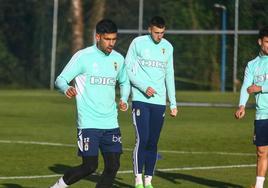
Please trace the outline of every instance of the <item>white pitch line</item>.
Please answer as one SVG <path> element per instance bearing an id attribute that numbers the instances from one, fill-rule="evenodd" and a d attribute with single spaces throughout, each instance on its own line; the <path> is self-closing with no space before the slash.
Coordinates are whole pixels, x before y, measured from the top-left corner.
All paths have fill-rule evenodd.
<path id="1" fill-rule="evenodd" d="M 156 169 L 156 171 L 164 172 L 173 171 L 182 171 L 199 170 L 207 170 L 220 169 L 237 168 L 241 168 L 256 167 L 256 165 L 254 164 L 246 164 L 244 165 L 233 165 L 219 166 L 215 166 L 197 167 L 186 167 L 172 168 L 160 169 Z M 56 175 L 51 175 L 27 176 L 22 176 L 4 177 L 0 177 L 0 180 L 21 179 L 33 179 L 44 178 L 59 177 L 63 175 L 61 174 L 54 174 Z M 118 174 L 130 174 L 134 172 L 131 170 L 126 170 L 124 171 L 118 171 Z"/>
<path id="2" fill-rule="evenodd" d="M 13 143 L 18 144 L 26 144 L 41 145 L 54 146 L 58 146 L 71 147 L 75 147 L 75 145 L 71 144 L 54 143 L 47 142 L 43 142 L 29 141 L 18 141 L 4 140 L 0 140 L 0 143 L 15 144 Z"/>
<path id="3" fill-rule="evenodd" d="M 165 153 L 182 154 L 191 154 L 208 155 L 212 155 L 210 154 L 219 155 L 225 155 L 242 156 L 254 156 L 257 154 L 253 153 L 241 153 L 223 152 L 201 152 L 185 151 L 167 150 L 160 150 L 157 152 L 161 153 Z M 72 144 L 53 143 L 49 142 L 45 142 L 27 141 L 20 141 L 4 140 L 0 140 L 0 143 L 13 144 L 30 144 L 37 145 L 54 146 L 72 147 L 76 147 L 76 145 Z M 124 151 L 133 151 L 133 149 L 127 148 L 123 148 Z"/>

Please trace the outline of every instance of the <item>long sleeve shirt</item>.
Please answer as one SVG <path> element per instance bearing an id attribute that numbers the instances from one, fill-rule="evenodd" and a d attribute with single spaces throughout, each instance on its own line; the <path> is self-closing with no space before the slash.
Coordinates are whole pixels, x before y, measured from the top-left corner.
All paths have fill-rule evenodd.
<path id="1" fill-rule="evenodd" d="M 173 56 L 173 47 L 167 40 L 163 38 L 158 44 L 154 43 L 150 35 L 146 35 L 135 38 L 132 42 L 128 50 L 125 61 L 128 75 L 132 86 L 132 101 L 139 101 L 154 104 L 166 105 L 166 92 L 170 103 L 170 109 L 176 108 L 175 87 L 174 79 Z M 148 87 L 152 87 L 156 92 L 153 97 L 149 97 L 145 94 Z"/>
<path id="2" fill-rule="evenodd" d="M 240 94 L 240 99 L 239 106 L 242 106 L 241 105 L 245 106 L 248 100 L 249 96 L 248 91 L 247 93 L 247 88 L 253 84 L 257 85 L 262 87 L 262 91 L 258 93 L 255 93 L 256 107 L 256 114 L 255 119 L 257 120 L 264 119 L 268 119 L 268 56 L 263 55 L 259 55 L 254 59 L 252 61 L 248 62 L 247 66 L 245 70 L 244 79 Z"/>
<path id="3" fill-rule="evenodd" d="M 55 82 L 56 85 L 62 93 L 65 93 L 69 87 L 69 83 L 74 79 L 75 87 L 78 94 L 76 95 L 77 115 L 77 125 L 79 129 L 91 128 L 102 129 L 111 129 L 119 127 L 117 118 L 118 114 L 115 98 L 115 90 L 116 82 L 119 82 L 120 90 L 121 100 L 127 103 L 130 90 L 129 80 L 126 71 L 123 56 L 114 50 L 108 55 L 105 54 L 94 45 L 79 51 L 73 56 L 59 76 L 57 78 Z"/>

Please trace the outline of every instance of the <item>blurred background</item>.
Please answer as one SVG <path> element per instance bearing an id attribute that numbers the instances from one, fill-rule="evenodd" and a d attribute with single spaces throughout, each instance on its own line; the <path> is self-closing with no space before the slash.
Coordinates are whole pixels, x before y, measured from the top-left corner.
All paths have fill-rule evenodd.
<path id="1" fill-rule="evenodd" d="M 55 78 L 61 71 L 71 57 L 76 51 L 94 43 L 94 29 L 97 22 L 103 18 L 113 19 L 118 26 L 119 32 L 116 50 L 125 55 L 131 42 L 134 37 L 147 33 L 148 22 L 153 15 L 163 16 L 167 24 L 167 32 L 165 36 L 174 46 L 174 61 L 177 90 L 235 91 L 239 91 L 246 63 L 258 54 L 257 36 L 259 28 L 267 24 L 267 15 L 268 5 L 266 0 L 156 0 L 46 0 L 0 0 L 0 88 L 35 88 L 54 89 L 53 83 Z"/>

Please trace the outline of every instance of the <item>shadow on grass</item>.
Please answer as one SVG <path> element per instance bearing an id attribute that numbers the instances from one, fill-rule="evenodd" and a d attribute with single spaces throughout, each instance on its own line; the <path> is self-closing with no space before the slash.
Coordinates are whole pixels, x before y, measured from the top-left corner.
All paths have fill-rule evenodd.
<path id="1" fill-rule="evenodd" d="M 35 188 L 33 187 L 27 187 L 16 184 L 8 183 L 2 184 L 3 186 L 3 188 Z"/>
<path id="2" fill-rule="evenodd" d="M 55 173 L 59 174 L 63 174 L 72 167 L 70 166 L 59 164 L 55 164 L 54 166 L 48 168 Z M 120 178 L 116 177 L 115 182 L 114 180 L 113 188 L 134 188 L 134 186 L 121 182 L 123 181 L 122 178 Z M 86 180 L 96 183 L 99 181 L 101 174 L 97 173 L 94 173 L 90 175 L 85 178 L 85 180 Z"/>
<path id="3" fill-rule="evenodd" d="M 178 173 L 173 173 L 157 171 L 156 170 L 155 175 L 162 178 L 175 184 L 180 184 L 179 180 L 184 180 L 197 184 L 210 187 L 225 188 L 243 188 L 243 186 L 230 183 L 226 182 L 219 181 L 202 178 L 184 174 Z"/>

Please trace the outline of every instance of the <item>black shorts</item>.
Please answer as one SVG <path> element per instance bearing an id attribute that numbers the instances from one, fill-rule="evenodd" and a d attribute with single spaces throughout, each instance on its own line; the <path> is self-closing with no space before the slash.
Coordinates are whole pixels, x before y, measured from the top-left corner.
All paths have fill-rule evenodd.
<path id="1" fill-rule="evenodd" d="M 265 120 L 255 120 L 254 123 L 254 134 L 253 143 L 257 146 L 267 146 L 268 144 L 268 119 L 263 119 Z"/>

